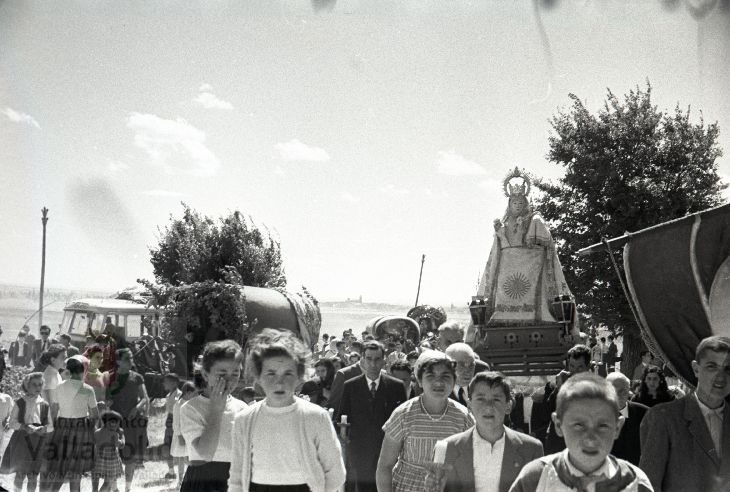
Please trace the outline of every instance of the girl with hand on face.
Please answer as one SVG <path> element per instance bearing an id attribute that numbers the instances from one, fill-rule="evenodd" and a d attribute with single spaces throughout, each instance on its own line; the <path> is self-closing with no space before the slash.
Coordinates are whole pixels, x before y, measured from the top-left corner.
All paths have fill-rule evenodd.
<path id="1" fill-rule="evenodd" d="M 308 351 L 304 344 L 290 332 L 265 329 L 252 343 L 250 362 L 258 383 L 266 394 L 264 400 L 255 403 L 235 418 L 233 440 L 236 444 L 231 465 L 229 484 L 229 492 L 329 492 L 339 490 L 345 480 L 345 469 L 341 453 L 341 448 L 327 410 L 295 396 L 295 390 L 303 377 Z"/>
<path id="2" fill-rule="evenodd" d="M 180 488 L 181 492 L 226 492 L 232 453 L 232 435 L 233 421 L 236 414 L 248 406 L 230 395 L 239 382 L 243 355 L 240 346 L 232 340 L 224 340 L 206 344 L 203 350 L 201 376 L 198 380 L 202 387 L 201 393 L 182 405 L 180 409 L 180 429 L 185 442 L 190 462 Z"/>

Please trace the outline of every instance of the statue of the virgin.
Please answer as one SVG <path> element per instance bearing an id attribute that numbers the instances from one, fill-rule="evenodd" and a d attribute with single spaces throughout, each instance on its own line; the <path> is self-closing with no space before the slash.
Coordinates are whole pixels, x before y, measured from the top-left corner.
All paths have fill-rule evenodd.
<path id="1" fill-rule="evenodd" d="M 508 198 L 508 206 L 503 219 L 494 221 L 494 240 L 487 264 L 480 281 L 477 294 L 486 298 L 487 306 L 487 326 L 525 326 L 558 322 L 551 312 L 551 304 L 557 296 L 572 296 L 565 281 L 553 239 L 543 218 L 535 212 L 528 197 L 531 186 L 530 177 L 517 167 L 503 180 L 504 195 Z"/>

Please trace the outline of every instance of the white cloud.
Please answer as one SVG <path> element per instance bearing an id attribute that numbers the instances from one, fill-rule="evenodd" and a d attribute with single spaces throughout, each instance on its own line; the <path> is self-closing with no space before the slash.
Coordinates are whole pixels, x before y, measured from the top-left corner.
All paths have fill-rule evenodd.
<path id="1" fill-rule="evenodd" d="M 167 190 L 159 189 L 153 189 L 151 190 L 147 190 L 140 193 L 147 196 L 160 197 L 180 197 L 184 195 L 181 193 Z"/>
<path id="2" fill-rule="evenodd" d="M 410 193 L 410 190 L 403 188 L 399 188 L 392 184 L 387 184 L 379 188 L 379 192 L 394 195 L 405 195 Z"/>
<path id="3" fill-rule="evenodd" d="M 297 139 L 294 139 L 285 143 L 277 143 L 275 147 L 282 159 L 286 161 L 298 161 L 321 162 L 325 162 L 330 160 L 330 157 L 326 150 L 321 148 L 308 145 Z"/>
<path id="4" fill-rule="evenodd" d="M 198 104 L 207 109 L 213 109 L 232 110 L 233 106 L 230 102 L 222 100 L 212 93 L 210 92 L 202 92 L 192 101 Z"/>
<path id="5" fill-rule="evenodd" d="M 109 171 L 114 172 L 119 172 L 124 171 L 130 168 L 130 166 L 126 163 L 121 161 L 115 160 L 109 160 L 107 168 L 108 167 Z"/>
<path id="6" fill-rule="evenodd" d="M 277 165 L 274 170 L 274 173 L 278 176 L 285 176 L 286 174 L 284 170 L 281 166 Z"/>
<path id="7" fill-rule="evenodd" d="M 485 190 L 493 193 L 502 194 L 503 192 L 502 186 L 502 182 L 496 179 L 492 178 L 487 179 L 483 180 L 479 183 L 479 187 Z"/>
<path id="8" fill-rule="evenodd" d="M 9 107 L 6 107 L 2 112 L 6 115 L 9 120 L 16 123 L 21 123 L 28 124 L 37 128 L 40 129 L 40 125 L 31 115 L 24 113 L 16 111 Z"/>
<path id="9" fill-rule="evenodd" d="M 199 92 L 211 92 L 213 88 L 211 84 L 206 83 L 202 83 L 200 87 L 199 88 Z"/>
<path id="10" fill-rule="evenodd" d="M 187 123 L 184 119 L 178 118 L 174 120 L 162 118 L 153 114 L 131 113 L 127 120 L 127 127 L 134 131 L 134 144 L 145 151 L 149 156 L 151 161 L 171 173 L 183 173 L 198 176 L 211 176 L 215 174 L 220 165 L 218 158 L 205 144 L 206 136 L 205 132 Z"/>
<path id="11" fill-rule="evenodd" d="M 360 198 L 355 196 L 348 192 L 340 192 L 340 197 L 345 201 L 352 203 L 356 203 L 360 201 Z"/>
<path id="12" fill-rule="evenodd" d="M 450 151 L 439 151 L 438 168 L 438 173 L 454 176 L 469 176 L 486 174 L 485 170 L 481 165 L 462 156 L 452 150 Z"/>

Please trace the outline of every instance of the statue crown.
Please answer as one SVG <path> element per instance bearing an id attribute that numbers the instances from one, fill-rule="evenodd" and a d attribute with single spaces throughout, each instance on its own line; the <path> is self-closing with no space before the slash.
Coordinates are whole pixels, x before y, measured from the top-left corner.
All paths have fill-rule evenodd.
<path id="1" fill-rule="evenodd" d="M 531 181 L 529 175 L 524 171 L 516 167 L 509 173 L 508 173 L 503 182 L 504 193 L 506 197 L 517 196 L 526 196 L 530 193 L 531 185 Z M 511 184 L 510 181 L 514 178 L 522 178 L 522 182 L 518 184 Z"/>
<path id="2" fill-rule="evenodd" d="M 508 186 L 509 190 L 509 194 L 510 196 L 517 195 L 526 195 L 526 186 L 523 182 L 522 184 L 514 184 L 516 185 L 509 184 Z"/>

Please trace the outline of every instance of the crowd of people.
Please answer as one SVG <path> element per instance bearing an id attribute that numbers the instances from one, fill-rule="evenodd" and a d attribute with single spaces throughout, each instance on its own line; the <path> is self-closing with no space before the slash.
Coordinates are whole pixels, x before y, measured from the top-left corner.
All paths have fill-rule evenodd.
<path id="1" fill-rule="evenodd" d="M 172 372 L 164 376 L 164 447 L 168 470 L 165 479 L 177 480 L 180 491 L 324 492 L 563 491 L 726 491 L 730 489 L 730 416 L 723 402 L 730 393 L 730 337 L 709 337 L 698 344 L 692 365 L 698 380 L 697 389 L 687 394 L 669 386 L 663 370 L 645 352 L 632 380 L 613 367 L 619 357 L 612 340 L 571 347 L 563 370 L 541 388 L 516 390 L 510 378 L 494 371 L 464 341 L 464 327 L 456 321 L 444 322 L 433 337 L 418 344 L 393 336 L 379 341 L 366 331 L 359 337 L 347 330 L 339 339 L 322 335 L 322 344 L 309 349 L 291 332 L 265 329 L 250 341 L 245 362 L 243 349 L 231 339 L 207 343 L 200 354 L 197 378 L 187 381 Z M 66 482 L 76 492 L 87 479 L 94 491 L 115 491 L 121 479 L 127 492 L 133 489 L 135 470 L 149 458 L 147 430 L 151 402 L 142 375 L 135 371 L 131 349 L 90 342 L 81 352 L 65 340 L 55 341 L 45 325 L 31 343 L 24 329 L 9 349 L 10 364 L 33 368 L 22 378 L 23 395 L 15 400 L 0 393 L 0 419 L 13 433 L 0 462 L 0 473 L 14 474 L 13 489 L 56 491 Z M 243 373 L 252 374 L 254 384 L 245 387 Z"/>

